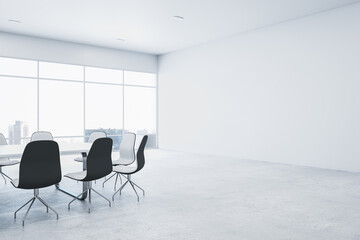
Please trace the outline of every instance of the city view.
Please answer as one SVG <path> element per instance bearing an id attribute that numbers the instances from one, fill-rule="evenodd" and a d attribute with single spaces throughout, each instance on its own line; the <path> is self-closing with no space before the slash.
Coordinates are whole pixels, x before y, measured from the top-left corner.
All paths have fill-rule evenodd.
<path id="1" fill-rule="evenodd" d="M 89 136 L 92 132 L 99 131 L 105 132 L 107 136 L 113 140 L 113 149 L 119 149 L 123 134 L 130 131 L 119 129 L 111 129 L 97 128 L 95 129 L 85 129 L 84 137 L 68 137 L 54 136 L 55 140 L 72 142 L 81 140 L 79 139 L 83 139 L 84 143 L 88 141 Z M 8 144 L 11 145 L 25 144 L 29 142 L 31 137 L 31 133 L 29 133 L 29 127 L 27 123 L 19 120 L 13 124 L 8 127 Z M 144 128 L 143 130 L 139 130 L 135 132 L 137 136 L 149 135 L 148 136 L 147 148 L 156 148 L 156 135 L 147 132 Z"/>
<path id="2" fill-rule="evenodd" d="M 7 104 L 1 104 L 2 116 L 0 120 L 0 133 L 4 134 L 9 144 L 24 144 L 30 141 L 32 133 L 38 130 L 50 131 L 56 141 L 79 142 L 87 141 L 88 135 L 93 131 L 104 131 L 113 141 L 115 149 L 119 147 L 124 132 L 133 132 L 139 136 L 146 134 L 149 136 L 147 147 L 156 147 L 156 74 L 148 73 L 65 64 L 0 57 L 0 84 L 2 91 L 0 101 Z"/>

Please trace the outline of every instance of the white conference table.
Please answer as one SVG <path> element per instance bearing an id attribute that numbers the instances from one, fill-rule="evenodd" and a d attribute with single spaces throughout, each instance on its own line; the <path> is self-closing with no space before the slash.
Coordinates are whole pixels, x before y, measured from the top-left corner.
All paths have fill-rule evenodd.
<path id="1" fill-rule="evenodd" d="M 71 143 L 62 142 L 58 143 L 59 147 L 60 155 L 68 155 L 77 154 L 81 153 L 83 158 L 83 170 L 86 170 L 86 158 L 87 154 L 90 149 L 92 144 L 90 143 Z M 21 157 L 26 146 L 26 144 L 22 144 L 24 145 L 0 145 L 0 158 L 21 158 Z M 58 185 L 60 184 L 56 184 L 56 188 L 61 191 L 65 193 L 74 197 L 76 197 L 77 196 L 63 189 Z M 87 192 L 86 192 L 81 196 L 77 198 L 80 200 L 84 200 L 87 196 Z M 88 183 L 83 182 L 83 191 L 85 191 L 87 184 Z"/>

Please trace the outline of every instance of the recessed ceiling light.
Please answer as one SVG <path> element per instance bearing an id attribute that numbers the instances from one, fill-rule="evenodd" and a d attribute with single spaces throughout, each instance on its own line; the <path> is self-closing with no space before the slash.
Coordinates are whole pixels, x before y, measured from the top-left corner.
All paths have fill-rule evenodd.
<path id="1" fill-rule="evenodd" d="M 174 19 L 182 21 L 183 19 L 184 21 L 184 17 L 180 16 L 173 16 Z"/>
<path id="2" fill-rule="evenodd" d="M 22 22 L 14 19 L 8 19 L 9 22 L 20 23 Z"/>
<path id="3" fill-rule="evenodd" d="M 125 39 L 121 38 L 117 38 L 116 40 L 120 41 L 124 41 L 122 42 L 127 41 Z"/>

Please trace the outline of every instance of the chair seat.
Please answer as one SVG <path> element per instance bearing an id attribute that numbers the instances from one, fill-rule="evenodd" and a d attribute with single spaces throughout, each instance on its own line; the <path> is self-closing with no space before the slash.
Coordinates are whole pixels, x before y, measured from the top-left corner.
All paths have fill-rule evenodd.
<path id="1" fill-rule="evenodd" d="M 134 159 L 123 159 L 121 158 L 112 162 L 113 166 L 120 165 L 128 165 L 134 162 Z"/>
<path id="2" fill-rule="evenodd" d="M 19 179 L 13 179 L 11 182 L 12 185 L 16 188 L 18 188 L 19 183 Z"/>
<path id="3" fill-rule="evenodd" d="M 83 158 L 82 157 L 78 157 L 74 159 L 74 161 L 81 162 L 83 162 Z"/>
<path id="4" fill-rule="evenodd" d="M 129 174 L 134 173 L 137 169 L 137 167 L 131 166 L 118 165 L 113 167 L 113 172 L 121 173 L 125 174 Z"/>
<path id="5" fill-rule="evenodd" d="M 19 161 L 15 160 L 11 160 L 7 158 L 1 158 L 0 161 L 0 167 L 3 166 L 9 166 L 14 165 L 19 163 Z"/>
<path id="6" fill-rule="evenodd" d="M 84 179 L 86 177 L 87 171 L 83 171 L 79 172 L 69 173 L 63 176 L 76 180 L 80 181 Z"/>

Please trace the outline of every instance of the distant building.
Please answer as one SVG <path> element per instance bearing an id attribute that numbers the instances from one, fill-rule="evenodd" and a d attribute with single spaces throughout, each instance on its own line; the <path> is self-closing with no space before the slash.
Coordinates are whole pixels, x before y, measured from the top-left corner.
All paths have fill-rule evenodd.
<path id="1" fill-rule="evenodd" d="M 22 138 L 25 138 L 29 136 L 29 128 L 27 123 L 25 122 L 19 121 L 15 121 L 15 124 L 10 126 L 9 126 L 8 130 L 9 132 L 8 137 L 9 135 L 9 144 L 12 145 L 17 144 L 21 144 L 22 142 Z"/>
<path id="2" fill-rule="evenodd" d="M 85 133 L 84 142 L 87 142 L 90 134 L 95 131 L 101 131 L 106 133 L 108 137 L 110 137 L 113 141 L 114 150 L 115 149 L 119 149 L 120 143 L 122 139 L 123 131 L 122 129 L 107 129 L 100 128 L 96 129 L 85 129 Z"/>

